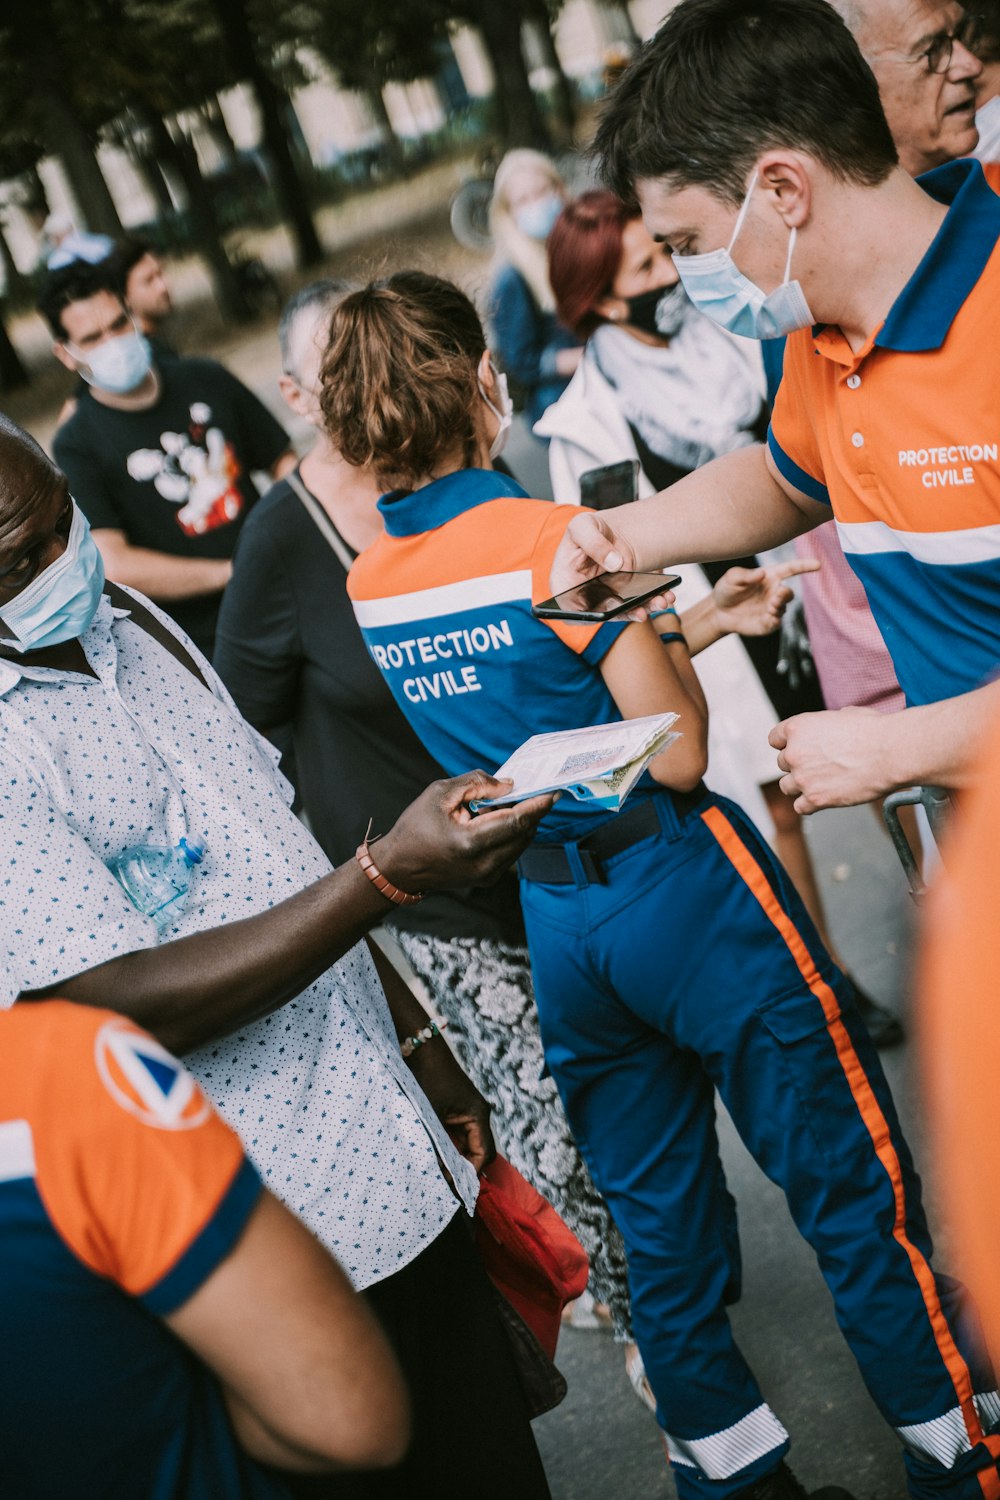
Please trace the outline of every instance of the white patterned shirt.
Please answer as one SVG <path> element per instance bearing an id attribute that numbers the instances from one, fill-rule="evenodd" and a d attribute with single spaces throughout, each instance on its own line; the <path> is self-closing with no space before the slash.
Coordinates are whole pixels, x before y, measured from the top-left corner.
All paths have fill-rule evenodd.
<path id="1" fill-rule="evenodd" d="M 255 915 L 299 892 L 332 869 L 316 842 L 288 808 L 290 792 L 270 747 L 246 724 L 213 670 L 168 618 L 143 599 L 195 658 L 212 692 L 105 597 L 81 643 L 96 677 L 0 660 L 0 958 L 0 1006 L 122 955 Z M 362 943 L 282 1009 L 188 1055 L 187 1063 L 241 1139 L 267 1185 L 312 1227 L 360 1289 L 401 1269 L 435 1238 L 459 1207 L 440 1167 L 444 1162 L 471 1214 L 477 1191 L 475 1172 L 457 1153 L 401 1056 L 391 1017 L 368 950 Z M 130 901 L 106 864 L 131 844 L 175 845 L 184 835 L 205 835 L 205 862 L 192 871 L 187 905 L 163 934 Z"/>

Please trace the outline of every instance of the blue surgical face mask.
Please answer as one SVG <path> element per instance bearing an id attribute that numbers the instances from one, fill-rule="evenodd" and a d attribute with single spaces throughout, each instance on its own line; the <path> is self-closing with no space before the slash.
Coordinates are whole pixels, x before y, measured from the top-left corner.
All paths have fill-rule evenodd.
<path id="1" fill-rule="evenodd" d="M 140 386 L 151 368 L 152 358 L 150 345 L 144 336 L 134 331 L 108 339 L 83 356 L 77 356 L 86 367 L 78 372 L 87 383 L 113 394 L 127 394 Z"/>
<path id="2" fill-rule="evenodd" d="M 768 295 L 739 270 L 732 259 L 731 251 L 743 226 L 758 176 L 755 171 L 744 199 L 728 246 L 711 252 L 689 256 L 675 255 L 674 263 L 689 299 L 698 309 L 724 329 L 736 334 L 760 340 L 781 337 L 815 322 L 799 282 L 789 280 L 797 232 L 793 227 L 790 232 L 783 283 Z"/>
<path id="3" fill-rule="evenodd" d="M 550 193 L 518 207 L 513 216 L 516 224 L 523 234 L 536 241 L 543 242 L 547 240 L 564 206 L 563 200 L 557 193 Z"/>
<path id="4" fill-rule="evenodd" d="M 92 537 L 87 520 L 74 502 L 73 520 L 63 554 L 40 573 L 10 601 L 0 605 L 0 629 L 5 630 L 0 642 L 23 654 L 76 639 L 84 633 L 94 618 L 103 590 L 105 575 L 102 557 Z"/>

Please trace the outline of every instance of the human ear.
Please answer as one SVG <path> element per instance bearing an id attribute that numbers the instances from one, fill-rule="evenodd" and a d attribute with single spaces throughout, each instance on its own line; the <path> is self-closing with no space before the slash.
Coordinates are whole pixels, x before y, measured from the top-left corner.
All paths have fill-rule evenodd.
<path id="1" fill-rule="evenodd" d="M 288 374 L 282 373 L 278 380 L 278 388 L 287 406 L 297 415 L 306 415 L 302 410 L 302 393 L 296 380 Z"/>
<path id="2" fill-rule="evenodd" d="M 491 353 L 486 349 L 479 360 L 477 368 L 477 380 L 488 397 L 492 400 L 495 394 L 495 379 Z"/>
<path id="3" fill-rule="evenodd" d="M 627 319 L 628 311 L 628 306 L 623 298 L 609 295 L 602 298 L 594 304 L 593 311 L 602 318 L 611 322 L 622 322 Z"/>
<path id="4" fill-rule="evenodd" d="M 53 353 L 59 362 L 66 368 L 75 374 L 78 370 L 80 362 L 73 358 L 63 343 L 58 341 L 53 344 Z"/>
<path id="5" fill-rule="evenodd" d="M 801 228 L 809 219 L 812 205 L 813 185 L 811 168 L 815 165 L 804 153 L 788 150 L 776 149 L 764 153 L 758 164 L 759 185 L 769 194 L 772 205 L 788 229 Z"/>

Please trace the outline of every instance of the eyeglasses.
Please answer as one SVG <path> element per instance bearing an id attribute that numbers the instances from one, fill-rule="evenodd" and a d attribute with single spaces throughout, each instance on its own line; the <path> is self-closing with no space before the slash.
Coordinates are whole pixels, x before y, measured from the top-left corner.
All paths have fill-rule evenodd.
<path id="1" fill-rule="evenodd" d="M 920 56 L 920 60 L 925 60 L 930 74 L 944 74 L 948 72 L 952 62 L 954 46 L 956 42 L 968 50 L 973 28 L 964 20 L 951 32 L 943 32 L 933 38 L 930 44 Z"/>
<path id="2" fill-rule="evenodd" d="M 939 31 L 916 57 L 910 57 L 902 52 L 874 52 L 866 59 L 872 63 L 876 57 L 890 57 L 894 63 L 926 63 L 928 74 L 946 74 L 951 66 L 956 43 L 972 53 L 976 30 L 976 18 L 968 15 L 951 31 Z"/>
<path id="3" fill-rule="evenodd" d="M 940 32 L 932 38 L 929 44 L 915 57 L 898 57 L 899 61 L 915 64 L 924 63 L 929 74 L 943 75 L 948 72 L 952 64 L 954 47 L 956 43 L 971 52 L 981 27 L 981 18 L 968 13 L 953 30 Z"/>

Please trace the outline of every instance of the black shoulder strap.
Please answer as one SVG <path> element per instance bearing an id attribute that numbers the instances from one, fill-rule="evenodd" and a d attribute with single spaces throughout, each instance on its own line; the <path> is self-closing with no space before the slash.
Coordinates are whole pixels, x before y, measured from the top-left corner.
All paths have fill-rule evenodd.
<path id="1" fill-rule="evenodd" d="M 114 608 L 127 610 L 133 622 L 167 651 L 199 681 L 207 690 L 211 690 L 196 662 L 180 641 L 162 623 L 159 619 L 133 596 L 109 581 L 104 588 Z"/>

